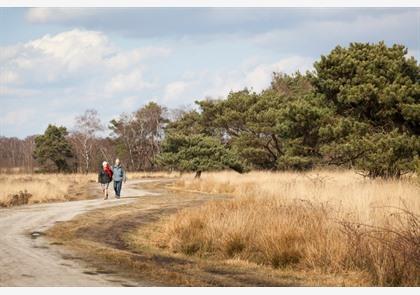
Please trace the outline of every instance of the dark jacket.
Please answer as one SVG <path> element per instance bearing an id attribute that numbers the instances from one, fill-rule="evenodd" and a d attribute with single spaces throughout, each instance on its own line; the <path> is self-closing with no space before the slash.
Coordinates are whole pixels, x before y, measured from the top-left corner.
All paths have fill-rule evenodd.
<path id="1" fill-rule="evenodd" d="M 103 170 L 101 170 L 98 175 L 98 182 L 103 184 L 110 183 L 112 181 L 112 177 L 108 177 L 110 176 Z"/>

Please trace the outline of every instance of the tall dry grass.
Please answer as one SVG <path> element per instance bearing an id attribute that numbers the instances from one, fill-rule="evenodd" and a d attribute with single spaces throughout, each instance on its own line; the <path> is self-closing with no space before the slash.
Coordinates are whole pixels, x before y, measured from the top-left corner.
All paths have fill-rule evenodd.
<path id="1" fill-rule="evenodd" d="M 212 193 L 232 195 L 232 199 L 211 202 L 199 208 L 186 209 L 171 217 L 162 225 L 163 229 L 153 237 L 156 244 L 184 254 L 223 259 L 228 258 L 235 258 L 275 267 L 317 270 L 330 273 L 338 272 L 357 271 L 362 272 L 372 285 L 420 285 L 420 229 L 419 224 L 420 202 L 420 189 L 417 181 L 409 178 L 398 180 L 368 180 L 352 172 L 335 172 L 322 171 L 307 173 L 281 173 L 253 172 L 244 175 L 228 172 L 212 173 L 204 174 L 201 180 L 193 179 L 190 175 L 182 177 L 176 186 L 186 189 Z"/>
<path id="2" fill-rule="evenodd" d="M 18 205 L 39 203 L 70 200 L 77 199 L 85 199 L 90 196 L 86 190 L 88 184 L 97 180 L 96 174 L 10 174 L 0 174 L 0 207 L 8 207 Z"/>

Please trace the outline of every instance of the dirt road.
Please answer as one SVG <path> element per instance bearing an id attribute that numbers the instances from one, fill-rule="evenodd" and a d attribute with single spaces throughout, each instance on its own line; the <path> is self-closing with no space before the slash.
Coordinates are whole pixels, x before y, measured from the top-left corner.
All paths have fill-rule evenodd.
<path id="1" fill-rule="evenodd" d="M 152 193 L 135 188 L 136 183 L 147 182 L 147 180 L 135 180 L 127 182 L 123 188 L 122 199 L 118 200 L 112 199 L 105 201 L 101 198 L 90 200 L 22 206 L 8 209 L 0 209 L 0 286 L 116 286 L 133 285 L 138 286 L 140 282 L 133 282 L 104 273 L 93 272 L 85 265 L 60 247 L 52 244 L 43 237 L 42 233 L 56 223 L 72 219 L 76 215 L 95 209 L 131 203 L 137 198 Z"/>

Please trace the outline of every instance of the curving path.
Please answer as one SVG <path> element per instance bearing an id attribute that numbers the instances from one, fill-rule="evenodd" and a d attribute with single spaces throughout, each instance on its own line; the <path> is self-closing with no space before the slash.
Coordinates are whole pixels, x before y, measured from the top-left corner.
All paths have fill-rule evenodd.
<path id="1" fill-rule="evenodd" d="M 42 232 L 53 226 L 55 223 L 72 219 L 76 215 L 95 209 L 131 203 L 139 197 L 153 193 L 135 188 L 136 184 L 149 181 L 147 180 L 133 180 L 127 182 L 123 187 L 122 198 L 118 200 L 114 199 L 112 192 L 110 200 L 105 201 L 101 198 L 89 200 L 21 206 L 7 209 L 0 209 L 0 286 L 134 286 L 139 286 L 139 282 L 132 282 L 104 273 L 94 272 L 72 256 L 56 245 L 52 245 L 42 236 Z"/>

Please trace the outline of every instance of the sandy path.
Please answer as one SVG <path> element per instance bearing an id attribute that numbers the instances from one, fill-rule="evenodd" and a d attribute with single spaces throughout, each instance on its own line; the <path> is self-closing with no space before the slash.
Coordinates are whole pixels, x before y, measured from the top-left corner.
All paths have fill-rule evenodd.
<path id="1" fill-rule="evenodd" d="M 107 274 L 99 274 L 91 270 L 76 259 L 66 259 L 70 254 L 58 246 L 52 245 L 41 235 L 35 238 L 30 233 L 44 231 L 52 226 L 57 222 L 69 220 L 77 215 L 97 208 L 101 208 L 133 202 L 137 197 L 152 193 L 134 188 L 134 185 L 148 180 L 133 180 L 126 183 L 123 187 L 122 198 L 118 200 L 114 200 L 112 192 L 110 200 L 105 201 L 101 198 L 90 200 L 22 206 L 8 209 L 0 209 L 0 286 L 104 286 L 139 285 L 139 282 L 131 282 L 124 279 Z"/>

